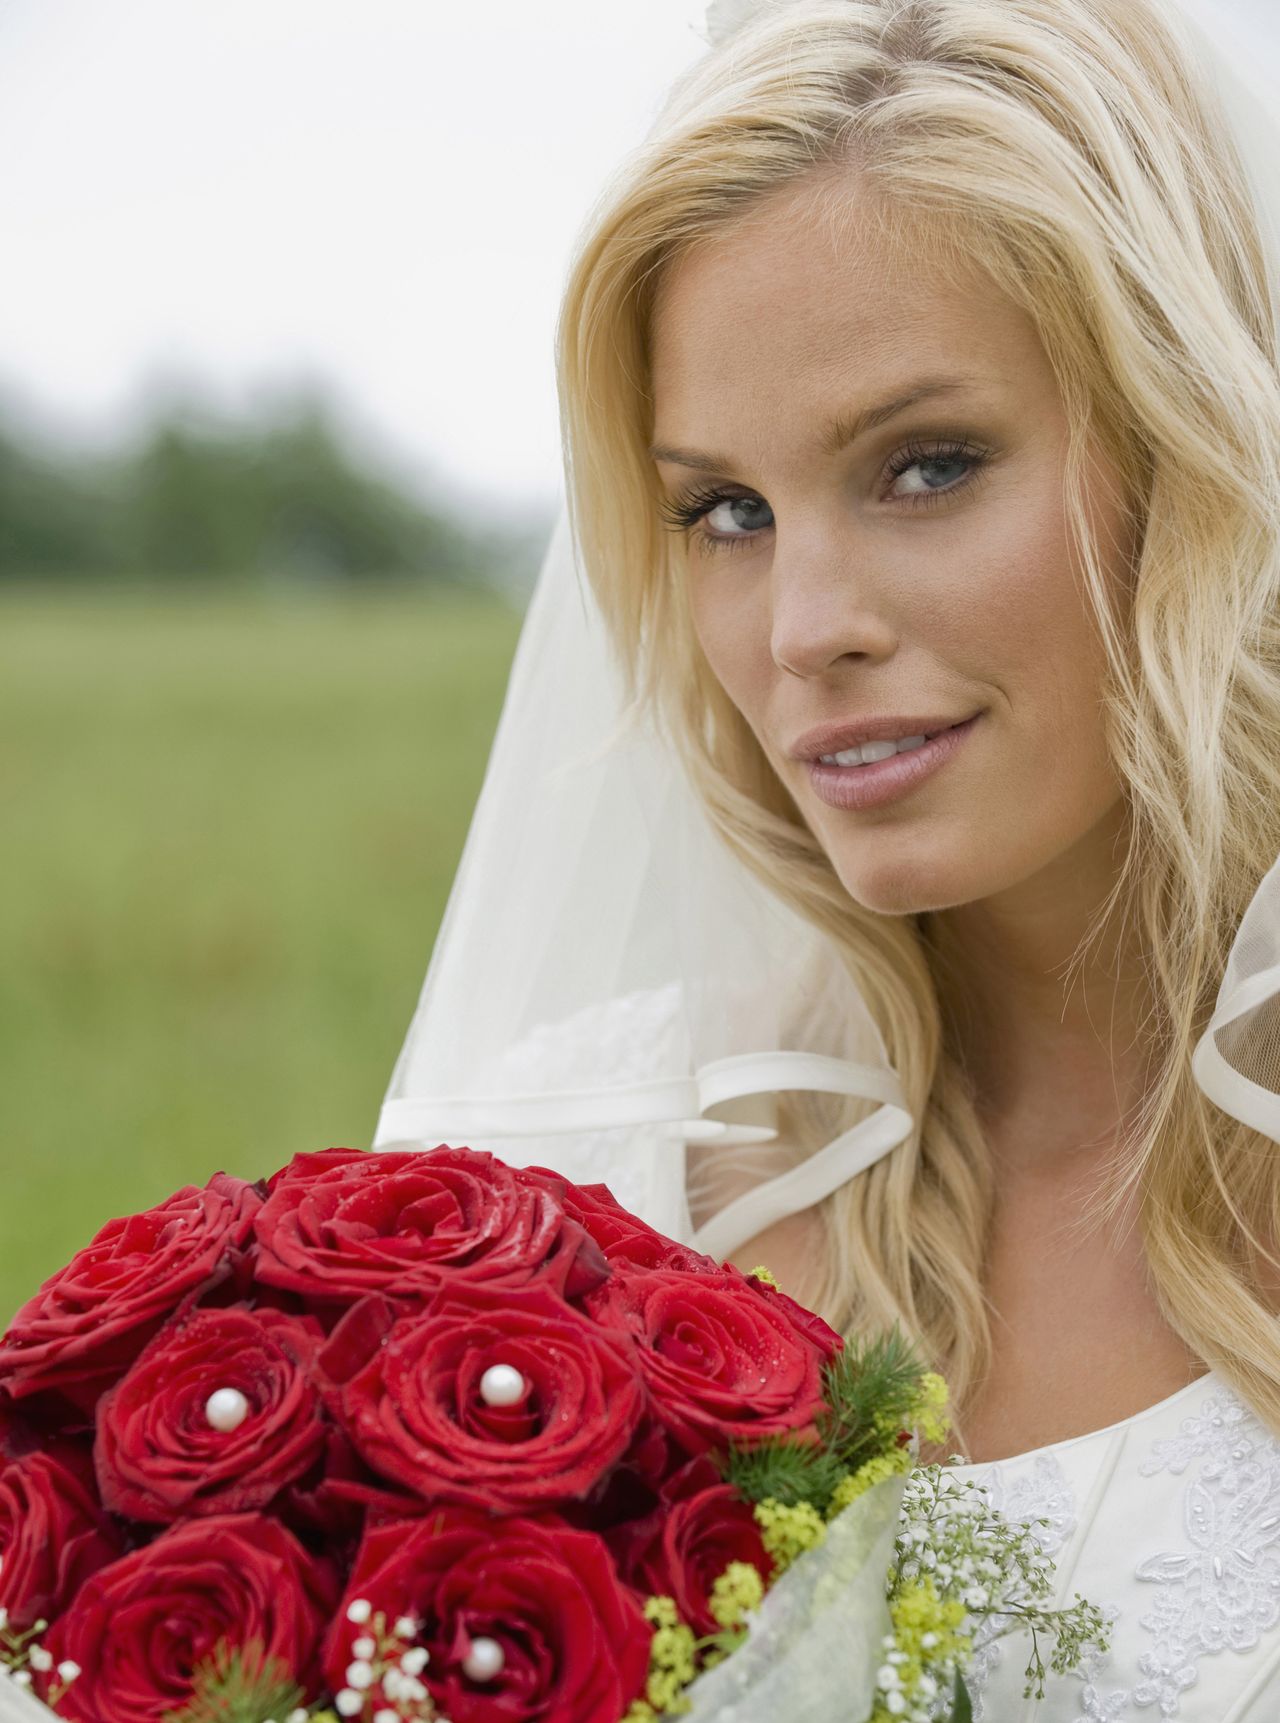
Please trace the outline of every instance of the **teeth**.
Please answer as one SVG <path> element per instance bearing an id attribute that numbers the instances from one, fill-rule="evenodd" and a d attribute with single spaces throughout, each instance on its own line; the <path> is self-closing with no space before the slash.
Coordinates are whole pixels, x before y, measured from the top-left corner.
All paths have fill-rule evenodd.
<path id="1" fill-rule="evenodd" d="M 886 759 L 900 752 L 910 751 L 923 746 L 927 736 L 919 735 L 894 740 L 874 741 L 832 755 L 820 756 L 822 763 L 837 764 L 842 766 L 857 765 Z"/>

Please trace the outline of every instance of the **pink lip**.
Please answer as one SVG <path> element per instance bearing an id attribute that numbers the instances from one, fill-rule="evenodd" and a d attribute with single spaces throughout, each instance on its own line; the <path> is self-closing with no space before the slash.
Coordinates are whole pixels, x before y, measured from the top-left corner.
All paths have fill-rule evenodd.
<path id="1" fill-rule="evenodd" d="M 815 793 L 827 804 L 842 809 L 860 810 L 880 805 L 906 793 L 938 769 L 961 748 L 981 717 L 981 712 L 963 723 L 940 733 L 917 749 L 861 766 L 842 766 L 809 760 L 807 767 Z"/>
<path id="2" fill-rule="evenodd" d="M 794 758 L 816 760 L 870 741 L 895 740 L 919 735 L 932 736 L 968 720 L 955 720 L 948 715 L 925 715 L 887 714 L 868 714 L 857 720 L 824 724 L 803 734 L 788 750 Z"/>

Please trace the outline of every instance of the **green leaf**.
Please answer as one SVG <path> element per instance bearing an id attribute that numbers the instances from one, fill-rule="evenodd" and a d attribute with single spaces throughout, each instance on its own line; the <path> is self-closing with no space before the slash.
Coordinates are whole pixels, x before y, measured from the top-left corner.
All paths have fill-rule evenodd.
<path id="1" fill-rule="evenodd" d="M 949 1723 L 973 1723 L 973 1712 L 971 1696 L 962 1675 L 957 1670 L 955 1680 L 955 1688 L 951 1713 Z"/>

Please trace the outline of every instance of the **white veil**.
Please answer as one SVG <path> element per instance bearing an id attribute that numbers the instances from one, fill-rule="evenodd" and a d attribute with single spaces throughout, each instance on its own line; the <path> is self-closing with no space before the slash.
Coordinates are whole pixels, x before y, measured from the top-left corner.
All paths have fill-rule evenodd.
<path id="1" fill-rule="evenodd" d="M 664 1231 L 722 1258 L 776 1220 L 814 1204 L 904 1140 L 914 1124 L 868 1007 L 815 931 L 748 874 L 714 832 L 678 760 L 642 713 L 623 711 L 622 680 L 589 584 L 577 565 L 566 511 L 561 512 L 529 604 L 483 786 L 414 1017 L 388 1088 L 371 1147 L 450 1141 L 489 1149 L 512 1163 L 549 1165 L 577 1180 L 606 1182 L 621 1202 Z M 1224 1110 L 1280 1142 L 1280 860 L 1268 871 L 1244 917 L 1192 1070 L 1204 1091 Z M 1273 259 L 1280 255 L 1280 49 L 1253 29 L 1247 0 L 1164 0 L 1195 34 L 1218 83 L 1256 194 Z M 686 1189 L 686 1144 L 756 1145 L 776 1139 L 778 1095 L 805 1088 L 865 1098 L 865 1116 L 809 1157 L 753 1185 L 695 1230 Z M 714 0 L 706 19 L 713 50 L 757 12 L 788 0 Z M 811 1004 L 802 1045 L 789 1030 L 799 998 Z"/>
<path id="2" fill-rule="evenodd" d="M 905 1137 L 911 1120 L 870 1013 L 808 925 L 748 876 L 715 835 L 683 771 L 647 724 L 628 720 L 602 619 L 574 558 L 567 515 L 556 525 L 522 629 L 484 783 L 413 1021 L 384 1102 L 374 1144 L 451 1141 L 490 1149 L 512 1163 L 549 1165 L 580 1181 L 606 1181 L 620 1201 L 672 1236 L 694 1240 L 685 1191 L 684 1144 L 697 1140 L 739 1145 L 772 1139 L 778 1091 L 809 1088 L 866 1096 L 879 1104 L 871 1116 L 780 1179 L 737 1198 L 695 1235 L 699 1247 L 722 1257 L 778 1216 L 813 1203 Z M 858 1063 L 782 1039 L 788 1001 L 803 987 L 819 988 L 863 1026 L 866 1052 Z"/>

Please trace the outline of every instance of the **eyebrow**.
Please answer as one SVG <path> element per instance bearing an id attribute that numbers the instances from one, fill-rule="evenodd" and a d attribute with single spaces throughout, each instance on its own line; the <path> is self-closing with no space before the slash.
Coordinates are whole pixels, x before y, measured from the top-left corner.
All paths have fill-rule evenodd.
<path id="1" fill-rule="evenodd" d="M 977 383 L 978 379 L 967 376 L 926 378 L 906 393 L 866 408 L 838 415 L 825 429 L 819 445 L 823 453 L 833 455 L 862 435 L 924 399 L 961 392 Z M 653 444 L 648 451 L 652 459 L 703 471 L 729 472 L 736 465 L 730 457 L 704 451 L 680 449 L 662 444 Z"/>

